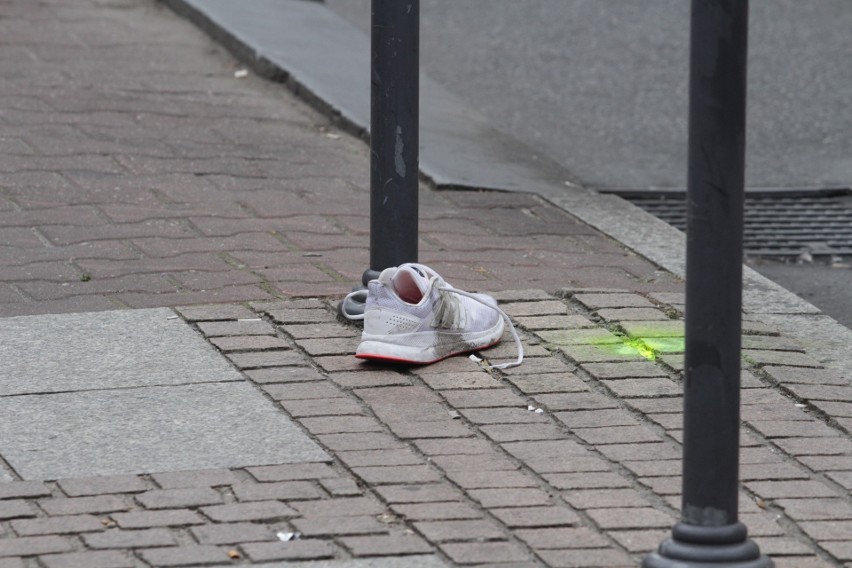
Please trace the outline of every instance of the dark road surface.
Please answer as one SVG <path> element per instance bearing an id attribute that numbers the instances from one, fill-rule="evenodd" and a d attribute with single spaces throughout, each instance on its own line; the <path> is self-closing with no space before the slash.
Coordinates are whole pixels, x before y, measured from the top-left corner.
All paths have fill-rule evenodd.
<path id="1" fill-rule="evenodd" d="M 680 0 L 421 0 L 421 65 L 430 76 L 485 115 L 497 127 L 559 163 L 585 184 L 596 189 L 685 188 L 689 2 Z M 747 185 L 751 188 L 819 188 L 852 186 L 852 33 L 852 3 L 848 0 L 755 0 L 751 1 L 748 120 Z M 821 265 L 785 265 L 771 261 L 751 264 L 754 268 L 817 306 L 852 328 L 852 270 Z M 368 34 L 371 0 L 324 0 L 330 8 Z"/>

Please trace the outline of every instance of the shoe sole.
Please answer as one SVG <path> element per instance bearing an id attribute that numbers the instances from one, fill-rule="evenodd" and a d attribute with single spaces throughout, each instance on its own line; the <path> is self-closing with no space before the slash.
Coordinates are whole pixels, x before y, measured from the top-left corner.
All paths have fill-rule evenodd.
<path id="1" fill-rule="evenodd" d="M 426 365 L 438 362 L 454 356 L 472 353 L 492 347 L 500 343 L 501 338 L 489 344 L 463 351 L 453 352 L 435 359 L 428 360 L 412 359 L 372 353 L 359 353 L 354 356 L 359 359 L 391 363 L 414 365 Z"/>
<path id="2" fill-rule="evenodd" d="M 491 329 L 479 333 L 477 337 L 466 339 L 463 344 L 463 348 L 442 352 L 441 345 L 422 348 L 402 344 L 405 340 L 405 336 L 391 336 L 397 341 L 388 341 L 373 337 L 363 338 L 356 352 L 355 357 L 361 359 L 407 364 L 425 365 L 437 362 L 450 357 L 486 349 L 495 345 L 501 341 L 505 327 L 501 318 Z"/>

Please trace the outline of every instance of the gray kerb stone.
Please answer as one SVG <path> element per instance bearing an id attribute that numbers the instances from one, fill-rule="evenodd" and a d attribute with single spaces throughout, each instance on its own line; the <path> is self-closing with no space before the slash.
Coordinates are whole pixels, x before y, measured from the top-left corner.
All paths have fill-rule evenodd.
<path id="1" fill-rule="evenodd" d="M 30 481 L 73 477 L 224 468 L 329 460 L 329 456 L 297 428 L 287 416 L 250 384 L 182 320 L 170 319 L 175 313 L 165 309 L 0 319 L 0 353 L 7 364 L 0 374 L 0 454 L 19 476 Z"/>

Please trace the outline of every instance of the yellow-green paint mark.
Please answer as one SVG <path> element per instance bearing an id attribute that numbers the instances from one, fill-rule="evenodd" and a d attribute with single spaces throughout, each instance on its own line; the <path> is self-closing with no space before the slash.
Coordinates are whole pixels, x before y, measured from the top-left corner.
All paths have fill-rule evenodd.
<path id="1" fill-rule="evenodd" d="M 594 347 L 604 352 L 621 356 L 634 356 L 638 355 L 648 360 L 652 361 L 656 359 L 656 354 L 653 349 L 646 344 L 643 340 L 635 338 L 620 337 L 621 343 L 591 343 Z"/>
<path id="2" fill-rule="evenodd" d="M 668 353 L 683 353 L 685 349 L 685 337 L 667 337 L 665 338 L 641 338 L 641 340 L 657 354 Z"/>

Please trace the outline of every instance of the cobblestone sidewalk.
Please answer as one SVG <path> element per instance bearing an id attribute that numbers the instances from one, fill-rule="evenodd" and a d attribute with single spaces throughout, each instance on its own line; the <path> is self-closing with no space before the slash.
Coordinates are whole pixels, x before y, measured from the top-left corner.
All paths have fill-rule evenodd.
<path id="1" fill-rule="evenodd" d="M 0 275 L 0 316 L 172 306 L 262 394 L 333 456 L 330 462 L 34 481 L 3 480 L 7 467 L 0 462 L 0 568 L 212 566 L 329 559 L 343 568 L 358 559 L 385 559 L 394 566 L 433 568 L 441 566 L 629 566 L 668 535 L 679 506 L 683 283 L 536 195 L 421 190 L 421 258 L 460 288 L 493 292 L 522 330 L 528 360 L 520 368 L 490 372 L 468 358 L 454 358 L 424 368 L 376 367 L 353 358 L 359 330 L 336 320 L 332 303 L 359 280 L 368 260 L 368 149 L 277 86 L 237 72 L 241 67 L 198 31 L 150 0 L 0 0 Z M 849 378 L 821 368 L 798 344 L 762 322 L 745 319 L 740 514 L 757 543 L 781 567 L 852 566 L 852 389 Z M 513 357 L 511 341 L 481 354 L 499 360 Z"/>

